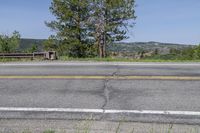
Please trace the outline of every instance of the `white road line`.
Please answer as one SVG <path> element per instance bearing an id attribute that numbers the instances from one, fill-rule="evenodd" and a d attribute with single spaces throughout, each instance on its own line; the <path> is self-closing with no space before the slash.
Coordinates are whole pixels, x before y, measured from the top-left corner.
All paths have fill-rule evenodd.
<path id="1" fill-rule="evenodd" d="M 79 113 L 102 113 L 105 111 L 102 109 L 83 109 L 67 108 L 24 108 L 18 107 L 20 108 L 10 107 L 0 107 L 0 113 L 1 111 L 14 112 L 64 112 Z"/>
<path id="2" fill-rule="evenodd" d="M 80 63 L 69 63 L 71 62 L 63 63 L 59 63 L 53 62 L 55 63 L 47 62 L 45 63 L 0 63 L 0 66 L 49 66 L 53 65 L 58 66 L 96 66 L 98 65 L 103 66 L 101 65 L 114 66 L 112 65 L 117 66 L 200 66 L 200 63 L 131 63 L 115 62 L 98 62 L 100 63 L 96 62 Z"/>
<path id="3" fill-rule="evenodd" d="M 173 115 L 190 116 L 200 116 L 200 112 L 188 111 L 168 111 L 144 110 L 112 110 L 94 109 L 90 109 L 66 108 L 30 108 L 6 107 L 0 107 L 0 112 L 48 112 L 54 112 L 75 113 L 92 113 L 109 114 L 127 114 L 125 113 L 132 114 L 137 114 L 158 115 Z"/>
<path id="4" fill-rule="evenodd" d="M 140 114 L 145 114 L 160 115 L 181 115 L 196 116 L 200 116 L 200 112 L 184 111 L 163 111 L 147 110 L 105 110 L 105 113 L 125 113 Z"/>

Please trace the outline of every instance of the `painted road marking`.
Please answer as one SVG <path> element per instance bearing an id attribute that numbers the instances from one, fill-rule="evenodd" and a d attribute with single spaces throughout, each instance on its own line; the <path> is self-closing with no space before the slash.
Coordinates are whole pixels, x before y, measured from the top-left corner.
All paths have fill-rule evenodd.
<path id="1" fill-rule="evenodd" d="M 79 113 L 102 113 L 104 112 L 103 109 L 77 109 L 73 108 L 75 109 L 71 108 L 22 108 L 18 107 L 20 108 L 12 107 L 0 107 L 0 113 L 1 111 L 12 112 L 64 112 Z"/>
<path id="2" fill-rule="evenodd" d="M 194 77 L 196 76 L 65 76 L 57 75 L 59 76 L 54 75 L 44 76 L 14 76 L 10 75 L 12 76 L 0 76 L 0 79 L 80 79 L 97 80 L 103 80 L 107 79 L 112 80 L 200 80 L 200 77 L 198 76 Z"/>
<path id="3" fill-rule="evenodd" d="M 88 109 L 70 108 L 30 108 L 12 107 L 0 107 L 0 112 L 48 112 L 54 112 L 75 113 L 92 113 L 109 114 L 121 114 L 125 113 L 132 114 L 139 114 L 143 115 L 147 114 L 152 115 L 173 115 L 190 116 L 200 116 L 200 112 L 188 111 L 167 111 L 149 110 L 113 110 L 95 109 Z"/>
<path id="4" fill-rule="evenodd" d="M 41 62 L 37 63 L 38 62 L 34 63 L 33 62 L 29 63 L 0 63 L 0 66 L 52 66 L 50 65 L 57 66 L 96 66 L 101 65 L 105 66 L 103 65 L 112 66 L 200 66 L 200 63 L 150 63 L 146 62 L 145 64 L 145 62 L 139 63 L 135 62 L 131 63 L 127 62 L 128 63 L 124 62 L 66 62 L 68 63 L 64 62 L 51 62 L 39 63 Z"/>

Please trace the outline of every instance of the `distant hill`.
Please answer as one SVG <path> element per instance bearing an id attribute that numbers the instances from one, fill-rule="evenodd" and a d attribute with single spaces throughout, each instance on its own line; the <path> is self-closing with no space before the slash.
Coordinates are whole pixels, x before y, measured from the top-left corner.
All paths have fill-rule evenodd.
<path id="1" fill-rule="evenodd" d="M 134 52 L 149 51 L 153 51 L 157 49 L 157 50 L 162 51 L 167 51 L 171 49 L 175 49 L 180 50 L 191 47 L 193 47 L 192 45 L 180 44 L 168 43 L 152 42 L 139 42 L 125 43 L 121 42 L 123 43 L 116 43 L 109 46 L 109 50 L 113 52 Z"/>
<path id="2" fill-rule="evenodd" d="M 157 50 L 161 52 L 160 53 L 164 54 L 169 52 L 170 49 L 174 49 L 181 50 L 186 48 L 193 47 L 193 45 L 179 44 L 169 43 L 151 42 L 137 42 L 125 43 L 121 42 L 123 43 L 116 43 L 109 46 L 108 47 L 109 51 L 112 52 L 124 52 L 131 53 L 144 51 L 148 52 Z M 21 41 L 20 45 L 19 50 L 23 51 L 32 47 L 32 45 L 37 45 L 39 50 L 39 51 L 43 51 L 43 47 L 42 44 L 45 39 L 26 39 L 22 38 Z"/>
<path id="3" fill-rule="evenodd" d="M 44 40 L 45 42 L 45 39 L 28 39 L 22 38 L 20 41 L 19 49 L 20 51 L 24 51 L 31 48 L 34 44 L 35 45 L 37 46 L 39 51 L 43 51 L 43 45 L 42 44 Z"/>

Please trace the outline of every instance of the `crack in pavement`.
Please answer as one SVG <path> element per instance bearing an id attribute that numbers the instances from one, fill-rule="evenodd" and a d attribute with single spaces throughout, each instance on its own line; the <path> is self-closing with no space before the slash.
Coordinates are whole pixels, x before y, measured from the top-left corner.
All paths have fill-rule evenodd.
<path id="1" fill-rule="evenodd" d="M 108 79 L 104 80 L 104 82 L 103 90 L 104 96 L 103 94 L 104 98 L 105 101 L 102 107 L 102 108 L 105 113 L 105 108 L 107 104 L 109 101 L 109 93 L 110 93 L 108 85 L 109 81 L 109 79 Z"/>
<path id="2" fill-rule="evenodd" d="M 109 86 L 109 81 L 112 79 L 105 79 L 103 83 L 104 83 L 103 87 L 104 97 L 105 101 L 101 109 L 103 109 L 103 112 L 105 112 L 105 108 L 108 102 L 109 102 L 110 96 L 110 91 L 111 93 L 110 88 L 112 88 L 112 86 Z M 119 66 L 118 65 L 114 65 L 116 66 L 116 70 L 110 75 L 113 76 L 117 76 L 117 74 L 119 71 Z"/>
<path id="3" fill-rule="evenodd" d="M 117 71 L 113 72 L 112 76 L 117 76 L 117 74 L 120 70 L 119 66 L 118 65 L 114 65 L 116 66 L 116 70 Z"/>

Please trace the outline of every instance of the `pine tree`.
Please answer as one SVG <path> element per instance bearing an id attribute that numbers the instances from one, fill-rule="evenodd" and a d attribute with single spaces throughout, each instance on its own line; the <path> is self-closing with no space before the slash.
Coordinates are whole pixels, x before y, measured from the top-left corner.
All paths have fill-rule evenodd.
<path id="1" fill-rule="evenodd" d="M 83 57 L 89 54 L 96 55 L 93 53 L 98 53 L 100 57 L 106 57 L 106 49 L 109 44 L 113 42 L 120 41 L 127 38 L 126 34 L 128 27 L 133 25 L 128 21 L 135 18 L 135 10 L 134 12 L 135 4 L 135 0 L 53 0 L 50 10 L 55 17 L 56 17 L 56 21 L 51 21 L 50 23 L 46 23 L 48 27 L 58 32 L 57 33 L 57 38 L 60 42 L 60 48 L 65 49 L 63 50 L 67 52 L 65 54 L 75 57 Z"/>
<path id="2" fill-rule="evenodd" d="M 94 18 L 90 20 L 94 23 L 95 23 L 95 35 L 94 35 L 96 42 L 96 44 L 99 50 L 99 56 L 101 57 L 105 57 L 106 55 L 106 50 L 107 46 L 105 45 L 108 45 L 113 42 L 120 41 L 126 38 L 127 38 L 126 33 L 128 28 L 134 25 L 132 24 L 134 23 L 130 23 L 129 20 L 137 18 L 135 16 L 135 9 L 134 11 L 135 5 L 135 1 L 133 0 L 93 0 L 93 4 L 91 4 L 93 7 L 93 13 L 90 17 Z"/>
<path id="3" fill-rule="evenodd" d="M 61 42 L 60 47 L 62 47 L 62 49 L 66 50 L 64 54 L 75 57 L 84 57 L 85 55 L 85 51 L 87 47 L 89 40 L 87 37 L 88 31 L 87 33 L 88 28 L 86 22 L 88 17 L 88 7 L 89 2 L 86 0 L 53 0 L 51 5 L 50 10 L 57 20 L 49 22 L 50 23 L 46 22 L 47 26 L 56 31 L 57 33 L 57 39 Z"/>

